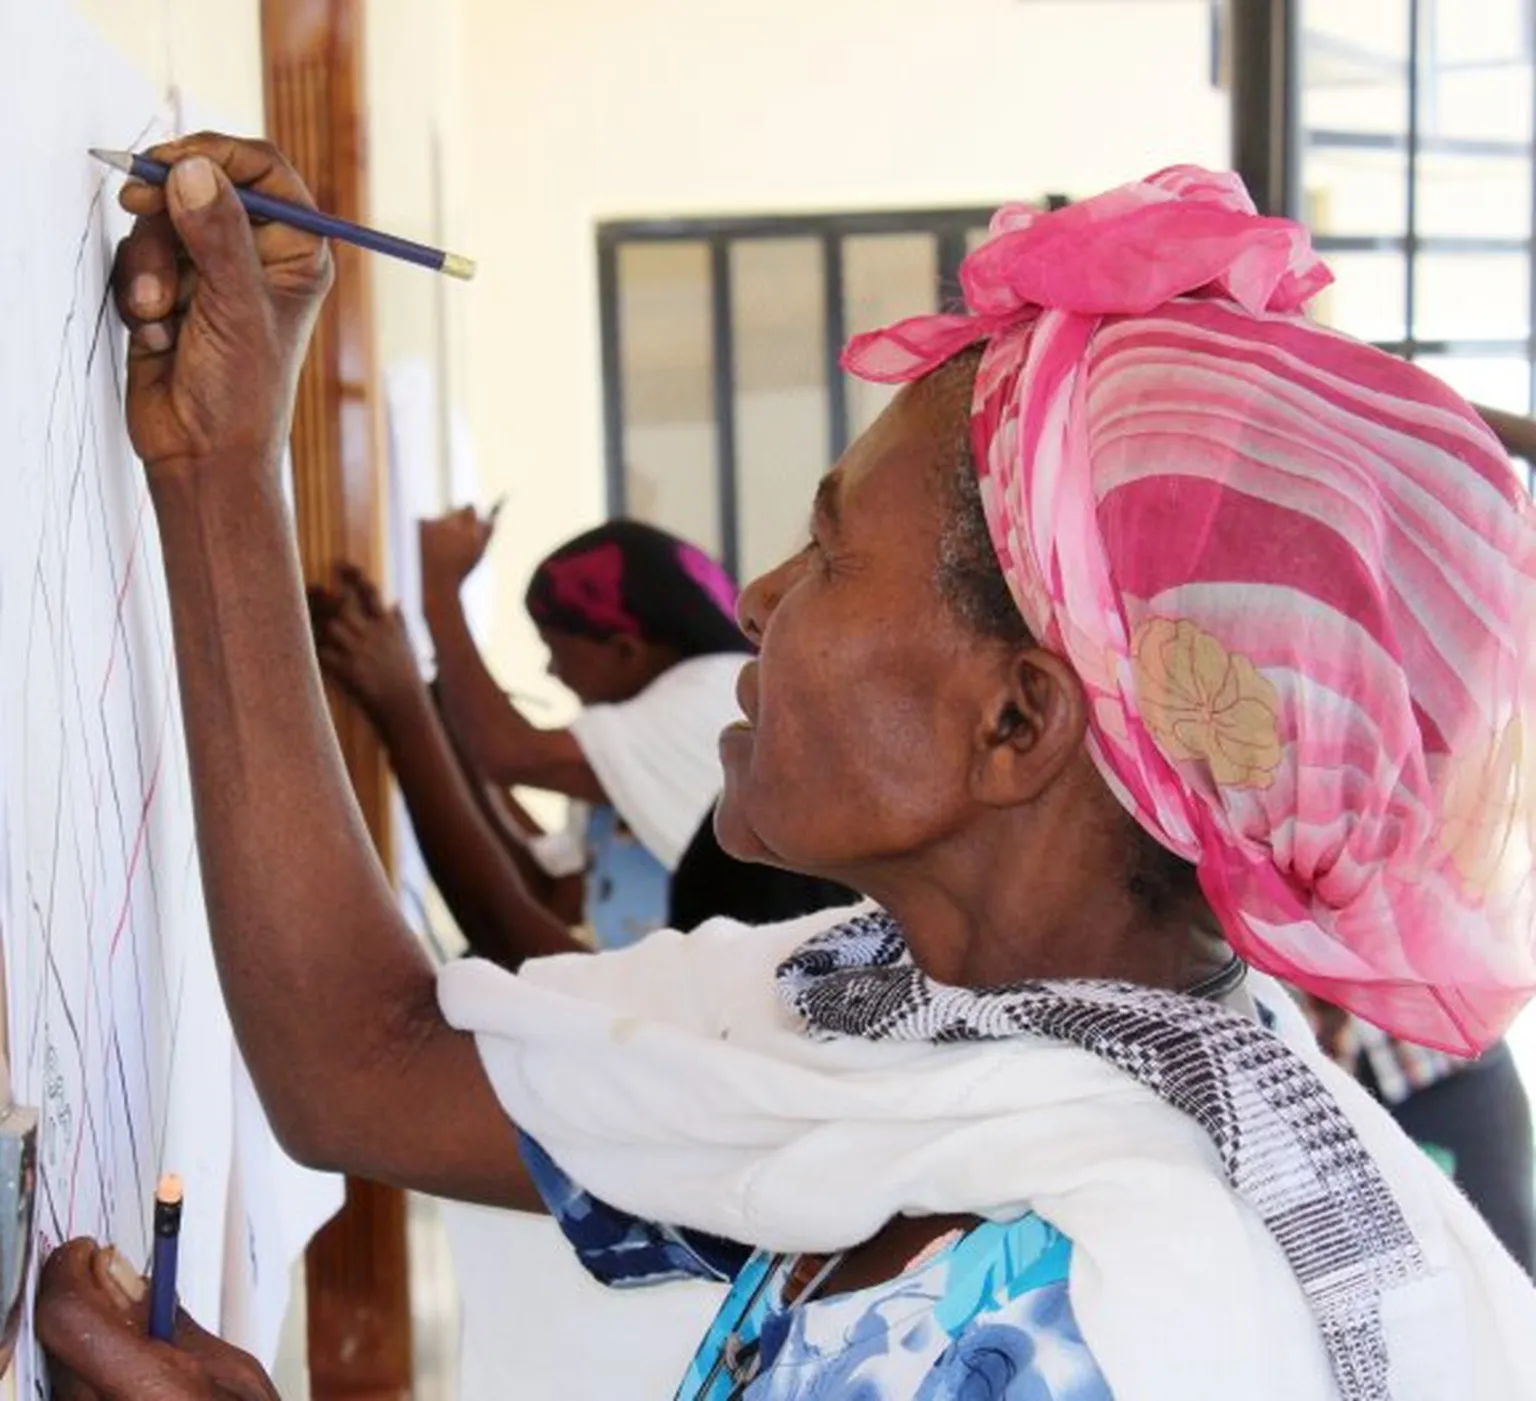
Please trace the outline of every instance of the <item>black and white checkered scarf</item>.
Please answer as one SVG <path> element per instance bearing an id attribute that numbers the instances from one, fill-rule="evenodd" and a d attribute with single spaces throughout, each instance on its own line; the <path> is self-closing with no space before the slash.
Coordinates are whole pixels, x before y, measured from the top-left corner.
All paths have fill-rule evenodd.
<path id="1" fill-rule="evenodd" d="M 889 914 L 876 912 L 856 917 L 803 946 L 779 967 L 779 992 L 812 1033 L 888 1041 L 956 1043 L 1035 1035 L 1075 1045 L 1111 1063 L 1200 1124 L 1215 1144 L 1231 1187 L 1257 1212 L 1289 1261 L 1319 1324 L 1342 1401 L 1388 1401 L 1390 1365 L 1381 1314 L 1384 1296 L 1429 1274 L 1424 1255 L 1379 1169 L 1320 1078 L 1279 1037 L 1241 1013 L 1182 994 L 1108 981 L 1028 982 L 981 992 L 931 982 L 912 962 L 903 933 Z"/>

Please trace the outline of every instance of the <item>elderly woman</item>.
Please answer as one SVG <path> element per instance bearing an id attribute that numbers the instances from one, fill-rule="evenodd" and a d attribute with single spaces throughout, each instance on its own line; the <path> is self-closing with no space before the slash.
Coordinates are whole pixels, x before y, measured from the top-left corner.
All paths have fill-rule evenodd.
<path id="1" fill-rule="evenodd" d="M 1517 1397 L 1536 1388 L 1536 1294 L 1440 1172 L 1325 1058 L 1266 970 L 1415 1039 L 1465 1054 L 1495 1038 L 1536 986 L 1531 913 L 1530 705 L 1536 533 L 1507 459 L 1468 407 L 1429 376 L 1306 322 L 1302 304 L 1327 278 L 1298 226 L 1256 216 L 1235 180 L 1181 168 L 1052 215 L 1006 209 L 965 267 L 966 313 L 911 322 L 854 342 L 850 370 L 908 385 L 820 487 L 806 548 L 745 591 L 741 620 L 761 651 L 744 675 L 718 826 L 732 852 L 842 880 L 873 897 L 862 910 L 756 931 L 725 922 L 598 957 L 536 960 L 519 975 L 467 962 L 432 980 L 367 851 L 306 657 L 304 609 L 277 475 L 296 367 L 329 272 L 323 247 L 287 229 L 247 225 L 230 181 L 303 198 L 295 176 L 272 150 L 205 137 L 171 147 L 170 222 L 158 192 L 132 186 L 123 199 L 141 217 L 118 269 L 132 335 L 129 424 L 152 483 L 171 587 L 211 923 L 234 1023 L 274 1124 L 297 1157 L 426 1189 L 554 1211 L 591 1269 L 616 1284 L 704 1274 L 734 1283 L 678 1394 L 681 1398 L 946 1397 L 1286 1401 Z M 103 1378 L 92 1330 L 48 1325 L 86 1287 L 44 1290 L 44 1338 L 79 1376 Z M 178 238 L 201 275 L 188 306 L 175 305 Z"/>

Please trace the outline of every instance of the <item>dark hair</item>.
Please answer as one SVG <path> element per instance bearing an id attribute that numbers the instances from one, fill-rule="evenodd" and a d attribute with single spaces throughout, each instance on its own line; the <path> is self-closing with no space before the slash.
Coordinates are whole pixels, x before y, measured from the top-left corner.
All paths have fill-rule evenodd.
<path id="1" fill-rule="evenodd" d="M 620 518 L 579 535 L 552 552 L 536 567 L 525 594 L 526 609 L 539 627 L 600 641 L 626 634 L 675 651 L 683 658 L 753 650 L 735 622 L 736 586 L 721 566 L 697 547 L 654 526 Z"/>
<path id="2" fill-rule="evenodd" d="M 970 435 L 969 401 L 982 350 L 973 347 L 947 362 L 929 377 L 928 390 L 938 396 L 937 407 L 943 422 L 955 425 L 953 442 L 941 463 L 945 518 L 939 541 L 936 583 L 941 596 L 962 623 L 979 636 L 1015 646 L 1029 646 L 1034 640 L 1004 575 L 991 542 Z M 1132 829 L 1124 886 L 1152 920 L 1161 920 L 1201 894 L 1195 866 L 1157 842 L 1129 817 Z"/>

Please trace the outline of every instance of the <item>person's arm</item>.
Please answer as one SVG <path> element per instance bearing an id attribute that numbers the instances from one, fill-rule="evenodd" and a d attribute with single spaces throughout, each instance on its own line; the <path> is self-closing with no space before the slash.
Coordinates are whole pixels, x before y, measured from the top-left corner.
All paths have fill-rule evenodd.
<path id="1" fill-rule="evenodd" d="M 1506 451 L 1512 456 L 1536 463 L 1536 420 L 1504 411 L 1474 404 L 1474 409 L 1499 439 Z"/>
<path id="2" fill-rule="evenodd" d="M 296 547 L 279 476 L 301 362 L 332 271 L 325 242 L 273 222 L 253 228 L 233 191 L 231 180 L 280 198 L 310 203 L 305 187 L 278 151 L 265 144 L 204 135 L 169 144 L 153 154 L 176 166 L 166 191 L 130 181 L 120 199 L 139 219 L 119 251 L 114 280 L 119 309 L 131 329 L 126 405 L 130 437 L 145 467 L 165 562 L 202 874 L 215 959 L 236 1035 L 278 1140 L 301 1162 L 441 1194 L 536 1209 L 540 1204 L 520 1155 L 516 1132 L 494 1095 L 471 1036 L 452 1030 L 438 1008 L 433 970 L 400 913 L 368 839 L 328 717 L 309 634 Z M 183 249 L 195 276 L 179 272 Z"/>
<path id="3" fill-rule="evenodd" d="M 528 957 L 586 950 L 528 886 L 486 819 L 448 741 L 430 691 L 420 675 L 400 613 L 384 607 L 371 583 L 355 570 L 345 570 L 339 592 L 320 595 L 311 590 L 311 613 L 321 667 L 360 704 L 374 725 L 388 753 L 429 872 L 459 926 L 475 950 L 514 970 Z"/>
<path id="4" fill-rule="evenodd" d="M 443 718 L 440 692 L 435 684 L 430 688 L 440 724 L 466 783 L 473 791 L 483 817 L 490 825 L 502 847 L 536 898 L 567 926 L 581 924 L 584 918 L 586 889 L 584 872 L 579 869 L 570 874 L 551 875 L 533 849 L 533 842 L 546 833 L 504 787 L 486 780 L 475 768 Z"/>
<path id="5" fill-rule="evenodd" d="M 435 649 L 439 692 L 450 729 L 472 766 L 487 778 L 505 786 L 524 785 L 561 793 L 587 802 L 602 803 L 607 799 L 574 734 L 568 729 L 541 729 L 521 714 L 498 685 L 477 648 L 462 607 L 460 589 L 483 555 L 492 531 L 491 521 L 478 518 L 472 508 L 465 508 L 420 525 L 423 584 L 423 611 Z"/>

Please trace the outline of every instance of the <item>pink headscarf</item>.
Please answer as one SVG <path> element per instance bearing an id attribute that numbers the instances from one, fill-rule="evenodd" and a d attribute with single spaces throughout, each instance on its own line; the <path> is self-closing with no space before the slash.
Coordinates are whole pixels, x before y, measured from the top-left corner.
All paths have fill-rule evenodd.
<path id="1" fill-rule="evenodd" d="M 1202 887 L 1236 949 L 1256 965 L 1411 1040 L 1468 1055 L 1492 1043 L 1536 988 L 1533 779 L 1536 775 L 1536 543 L 1531 504 L 1502 450 L 1468 405 L 1421 370 L 1310 323 L 1300 309 L 1331 278 L 1298 224 L 1258 216 L 1237 178 L 1182 166 L 1054 213 L 1006 207 L 960 272 L 968 313 L 917 318 L 852 341 L 843 362 L 854 375 L 886 382 L 914 380 L 977 341 L 987 342 L 972 401 L 973 441 L 993 543 L 1024 617 L 1037 639 L 1072 662 L 1092 702 L 1089 748 L 1106 782 L 1155 839 L 1197 864 Z"/>

